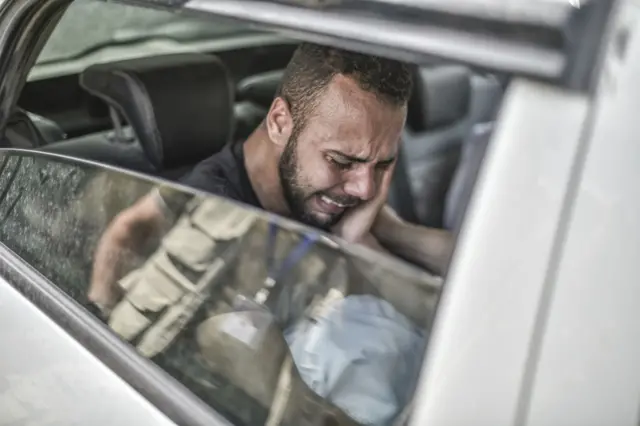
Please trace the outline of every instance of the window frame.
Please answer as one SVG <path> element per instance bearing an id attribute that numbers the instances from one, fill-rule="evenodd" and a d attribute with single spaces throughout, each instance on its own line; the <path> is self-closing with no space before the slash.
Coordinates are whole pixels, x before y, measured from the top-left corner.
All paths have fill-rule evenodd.
<path id="1" fill-rule="evenodd" d="M 20 248 L 13 250 L 10 242 L 0 240 L 0 276 L 86 349 L 172 420 L 181 425 L 233 425 L 232 421 L 223 416 L 223 410 L 216 410 L 216 405 L 208 403 L 155 362 L 140 355 L 132 345 L 118 336 L 99 319 L 98 308 L 87 302 L 85 297 L 74 295 L 65 284 L 56 282 L 46 269 L 39 268 L 37 261 L 29 261 L 31 253 L 20 255 Z M 392 272 L 397 279 L 406 278 L 410 283 L 419 280 L 425 291 L 436 294 L 440 292 L 442 279 L 419 269 L 407 262 L 392 257 L 369 248 L 336 241 L 325 235 L 321 235 L 319 244 L 331 250 L 337 250 L 347 257 L 353 256 L 355 261 L 366 260 L 381 266 L 385 271 Z M 108 165 L 46 152 L 20 149 L 0 149 L 0 153 L 10 158 L 31 158 L 44 163 L 93 168 L 96 173 L 109 172 L 134 180 L 143 180 L 152 188 L 156 185 L 164 183 L 196 195 L 204 193 L 177 183 Z M 242 204 L 242 208 L 254 213 L 264 222 L 275 220 L 283 230 L 296 234 L 306 232 L 310 227 L 286 218 L 272 215 L 255 207 Z M 37 200 L 51 191 L 41 191 L 34 195 Z M 430 327 L 432 320 L 431 314 L 425 325 L 426 330 Z M 6 189 L 15 182 L 9 175 Z M 59 185 L 55 192 L 63 192 L 64 185 Z M 12 168 L 3 168 L 4 172 L 15 172 Z M 29 222 L 22 229 L 28 230 Z M 13 210 L 14 204 L 10 204 L 9 210 Z M 31 181 L 32 172 L 26 180 Z M 27 231 L 23 240 L 28 240 Z M 36 255 L 39 259 L 47 256 Z M 50 183 L 56 179 L 47 179 Z M 35 166 L 32 171 L 39 170 Z M 228 200 L 235 204 L 239 202 Z"/>
<path id="2" fill-rule="evenodd" d="M 102 39 L 93 44 L 71 52 L 65 56 L 57 55 L 42 61 L 42 56 L 48 49 L 49 45 L 56 36 L 56 31 L 63 25 L 68 28 L 78 26 L 85 16 L 79 16 L 73 6 L 78 3 L 94 3 L 97 9 L 102 5 L 109 5 L 111 13 L 117 8 L 158 13 L 169 16 L 176 16 L 181 20 L 181 24 L 187 24 L 191 21 L 200 23 L 208 21 L 206 17 L 190 14 L 177 14 L 173 11 L 147 7 L 142 5 L 113 2 L 105 2 L 101 0 L 77 0 L 70 3 L 51 32 L 38 54 L 27 76 L 27 81 L 34 81 L 78 73 L 93 64 L 149 57 L 176 53 L 224 51 L 240 47 L 266 46 L 291 42 L 291 40 L 274 33 L 261 30 L 233 20 L 217 18 L 222 24 L 237 26 L 237 31 L 222 32 L 216 35 L 179 39 L 164 38 L 157 35 L 140 35 L 138 39 L 126 40 Z M 126 26 L 122 29 L 129 30 L 132 26 Z M 58 39 L 55 44 L 64 45 Z M 113 26 L 116 33 L 118 25 Z"/>

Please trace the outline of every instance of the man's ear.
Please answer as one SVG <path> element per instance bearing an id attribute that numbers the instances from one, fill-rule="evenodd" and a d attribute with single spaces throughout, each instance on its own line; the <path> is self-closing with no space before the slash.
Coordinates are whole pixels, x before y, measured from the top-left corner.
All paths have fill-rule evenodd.
<path id="1" fill-rule="evenodd" d="M 293 131 L 293 119 L 287 102 L 282 97 L 276 97 L 272 103 L 265 119 L 265 123 L 270 140 L 277 145 L 284 147 L 288 141 Z"/>

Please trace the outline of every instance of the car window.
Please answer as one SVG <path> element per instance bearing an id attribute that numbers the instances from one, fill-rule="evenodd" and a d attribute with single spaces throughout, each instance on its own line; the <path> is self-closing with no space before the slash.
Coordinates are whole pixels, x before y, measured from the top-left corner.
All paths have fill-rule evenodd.
<path id="1" fill-rule="evenodd" d="M 31 77 L 37 76 L 45 69 L 62 69 L 79 61 L 85 67 L 92 63 L 114 61 L 123 58 L 140 57 L 186 50 L 200 50 L 199 43 L 247 33 L 257 33 L 245 24 L 220 19 L 204 18 L 192 15 L 177 14 L 165 11 L 95 0 L 79 0 L 71 3 L 52 33 L 36 61 Z"/>
<path id="2" fill-rule="evenodd" d="M 98 280 L 113 272 L 119 294 L 113 305 L 101 318 L 111 330 L 174 377 L 236 425 L 279 424 L 300 424 L 302 420 L 332 419 L 340 425 L 391 424 L 409 403 L 418 375 L 439 290 L 439 282 L 412 267 L 369 250 L 339 245 L 316 231 L 221 198 L 190 191 L 181 187 L 80 162 L 41 154 L 5 151 L 0 154 L 0 242 L 76 301 L 87 306 L 87 292 L 96 278 L 98 252 L 103 253 L 105 235 L 117 235 L 121 242 L 144 234 L 144 243 L 137 246 L 122 244 L 122 249 L 108 254 L 124 258 L 122 270 L 102 270 Z M 130 212 L 152 199 L 163 217 L 155 231 L 133 220 Z M 125 236 L 113 223 L 136 223 Z"/>

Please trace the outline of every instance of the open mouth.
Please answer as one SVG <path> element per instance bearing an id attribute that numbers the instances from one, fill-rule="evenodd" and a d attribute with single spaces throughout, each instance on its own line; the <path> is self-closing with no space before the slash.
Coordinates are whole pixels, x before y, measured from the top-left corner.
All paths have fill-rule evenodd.
<path id="1" fill-rule="evenodd" d="M 327 195 L 320 195 L 318 198 L 318 203 L 321 211 L 330 214 L 337 214 L 342 213 L 346 209 L 355 205 L 356 203 L 352 201 L 338 200 Z"/>
<path id="2" fill-rule="evenodd" d="M 349 207 L 350 207 L 350 205 L 341 203 L 325 195 L 322 195 L 321 198 L 322 201 L 330 205 L 336 206 L 343 209 Z"/>

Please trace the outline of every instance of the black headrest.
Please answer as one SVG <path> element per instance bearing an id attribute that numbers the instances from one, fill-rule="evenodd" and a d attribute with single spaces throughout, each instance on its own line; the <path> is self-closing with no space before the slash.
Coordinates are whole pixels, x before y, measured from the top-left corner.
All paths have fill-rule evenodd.
<path id="1" fill-rule="evenodd" d="M 272 103 L 284 74 L 284 70 L 274 70 L 254 75 L 240 81 L 237 88 L 237 96 L 239 101 L 250 101 L 260 106 L 268 109 Z"/>
<path id="2" fill-rule="evenodd" d="M 188 53 L 129 60 L 90 66 L 80 76 L 80 85 L 90 93 L 102 99 L 119 111 L 131 125 L 151 163 L 159 169 L 169 169 L 195 163 L 220 150 L 231 138 L 234 126 L 233 121 L 234 88 L 228 71 L 219 59 L 212 55 Z"/>
<path id="3" fill-rule="evenodd" d="M 452 124 L 466 116 L 470 106 L 471 84 L 471 73 L 469 69 L 462 66 L 436 66 L 417 69 L 414 79 L 415 89 L 414 94 L 409 103 L 409 109 L 407 123 L 414 131 L 425 131 Z"/>

